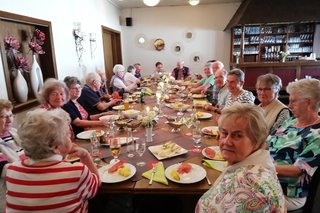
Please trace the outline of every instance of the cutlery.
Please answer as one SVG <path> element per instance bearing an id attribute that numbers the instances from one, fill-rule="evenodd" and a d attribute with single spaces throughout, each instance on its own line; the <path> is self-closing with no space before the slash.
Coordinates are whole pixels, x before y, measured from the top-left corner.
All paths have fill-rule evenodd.
<path id="1" fill-rule="evenodd" d="M 213 185 L 212 184 L 207 175 L 206 174 L 206 179 L 209 186 Z"/>
<path id="2" fill-rule="evenodd" d="M 152 185 L 153 179 L 156 172 L 156 165 L 155 165 L 152 170 L 151 177 L 149 183 L 149 185 Z"/>

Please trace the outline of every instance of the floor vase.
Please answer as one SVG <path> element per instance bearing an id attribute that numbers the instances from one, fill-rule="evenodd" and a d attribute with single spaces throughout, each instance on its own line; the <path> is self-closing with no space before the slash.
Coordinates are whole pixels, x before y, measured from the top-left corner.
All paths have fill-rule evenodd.
<path id="1" fill-rule="evenodd" d="M 22 103 L 27 101 L 28 97 L 28 88 L 27 83 L 25 79 L 22 74 L 20 69 L 18 69 L 17 72 L 17 74 L 13 82 L 13 90 L 15 98 L 18 102 Z"/>

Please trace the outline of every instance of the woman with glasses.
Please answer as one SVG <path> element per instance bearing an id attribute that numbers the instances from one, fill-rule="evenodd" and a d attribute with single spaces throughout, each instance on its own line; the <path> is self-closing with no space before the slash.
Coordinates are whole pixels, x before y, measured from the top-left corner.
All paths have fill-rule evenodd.
<path id="1" fill-rule="evenodd" d="M 24 151 L 21 147 L 21 141 L 17 134 L 17 130 L 13 126 L 13 119 L 14 119 L 12 111 L 13 107 L 12 103 L 9 101 L 4 99 L 0 99 L 0 172 L 1 176 L 0 181 L 0 212 L 4 212 L 6 188 L 4 178 L 3 180 L 3 175 L 5 172 L 6 165 L 9 163 L 25 159 Z"/>
<path id="2" fill-rule="evenodd" d="M 257 97 L 260 102 L 259 106 L 263 108 L 265 112 L 265 116 L 268 126 L 269 132 L 272 133 L 286 120 L 291 116 L 291 113 L 287 106 L 282 103 L 278 100 L 278 94 L 282 86 L 282 82 L 280 78 L 276 75 L 268 73 L 270 74 L 261 75 L 257 79 L 256 85 Z"/>
<path id="3" fill-rule="evenodd" d="M 75 134 L 75 135 L 85 130 L 85 128 L 95 126 L 103 126 L 102 122 L 98 120 L 100 116 L 106 115 L 106 113 L 101 113 L 89 116 L 88 112 L 84 109 L 84 107 L 76 100 L 80 97 L 82 88 L 80 82 L 76 77 L 68 76 L 63 80 L 69 89 L 70 99 L 62 108 L 67 112 L 68 112 L 72 121 L 71 122 L 72 127 Z"/>
<path id="4" fill-rule="evenodd" d="M 298 81 L 289 83 L 286 89 L 289 94 L 289 107 L 295 118 L 289 118 L 271 135 L 267 139 L 271 156 L 273 157 L 276 169 L 286 200 L 287 210 L 293 210 L 298 209 L 304 206 L 307 197 L 310 182 L 314 173 L 320 164 L 320 116 L 318 115 L 320 103 L 320 81 L 316 79 L 303 79 Z"/>

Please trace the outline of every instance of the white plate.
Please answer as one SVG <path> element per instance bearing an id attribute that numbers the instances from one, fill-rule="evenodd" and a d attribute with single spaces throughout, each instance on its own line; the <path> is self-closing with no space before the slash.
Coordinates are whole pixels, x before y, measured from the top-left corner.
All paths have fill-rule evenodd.
<path id="1" fill-rule="evenodd" d="M 94 130 L 86 130 L 88 131 L 84 131 L 82 132 L 77 134 L 76 137 L 80 139 L 90 139 L 91 135 L 92 137 L 92 132 L 96 131 L 97 133 L 97 135 L 98 137 L 104 134 L 104 131 L 102 130 L 98 131 Z"/>
<path id="2" fill-rule="evenodd" d="M 200 99 L 205 98 L 207 97 L 201 94 L 194 94 L 193 93 L 192 98 L 196 99 Z"/>
<path id="3" fill-rule="evenodd" d="M 211 113 L 203 112 L 198 112 L 197 114 L 196 112 L 197 118 L 197 119 L 201 120 L 202 119 L 208 119 L 212 117 L 212 114 Z M 201 116 L 199 117 L 198 118 L 198 113 L 201 113 Z"/>
<path id="4" fill-rule="evenodd" d="M 126 140 L 127 137 L 118 137 L 118 141 L 119 140 L 121 145 L 126 145 L 127 141 Z M 108 142 L 104 143 L 101 143 L 101 145 L 109 146 L 109 143 L 107 139 L 106 141 Z M 140 138 L 136 137 L 133 137 L 133 140 L 137 140 Z M 131 140 L 132 139 L 129 139 L 129 143 Z"/>
<path id="5" fill-rule="evenodd" d="M 65 160 L 64 158 L 65 161 L 74 162 L 80 160 L 80 158 L 78 156 L 66 155 Z"/>
<path id="6" fill-rule="evenodd" d="M 202 180 L 206 177 L 206 170 L 200 166 L 199 166 L 195 164 L 189 163 L 190 164 L 192 168 L 190 172 L 186 174 L 179 174 L 180 178 L 180 180 L 179 181 L 172 178 L 170 174 L 172 170 L 178 170 L 176 169 L 180 166 L 180 162 L 179 164 L 175 164 L 168 167 L 165 171 L 165 176 L 170 180 L 177 183 L 188 184 L 194 183 L 198 182 Z"/>
<path id="7" fill-rule="evenodd" d="M 132 164 L 126 163 L 124 163 L 124 166 L 130 167 L 129 168 L 131 172 L 130 176 L 126 177 L 123 176 L 119 174 L 118 173 L 117 171 L 113 173 L 108 173 L 108 169 L 114 165 L 107 165 L 100 168 L 98 170 L 100 177 L 101 181 L 105 183 L 115 183 L 124 181 L 129 179 L 134 176 L 136 172 L 136 168 Z"/>
<path id="8" fill-rule="evenodd" d="M 116 105 L 118 106 L 113 106 L 112 109 L 115 110 L 124 110 L 124 105 Z"/>
<path id="9" fill-rule="evenodd" d="M 159 145 L 151 146 L 148 147 L 149 151 L 159 160 L 161 160 L 174 157 L 177 156 L 185 154 L 189 151 L 176 144 L 178 146 L 182 148 L 177 152 L 176 152 L 166 151 L 168 152 L 162 150 L 163 145 Z M 161 150 L 163 154 L 160 154 Z"/>
<path id="10" fill-rule="evenodd" d="M 99 117 L 99 120 L 102 121 L 103 121 L 118 120 L 120 116 L 118 115 L 107 115 Z"/>
<path id="11" fill-rule="evenodd" d="M 209 146 L 211 147 L 207 147 L 202 150 L 202 155 L 207 158 L 210 159 L 215 160 L 224 161 L 224 160 L 221 155 L 221 152 L 219 146 Z M 215 151 L 215 153 L 214 157 L 210 156 L 209 157 L 206 153 L 206 149 L 211 149 Z"/>
<path id="12" fill-rule="evenodd" d="M 204 134 L 214 136 L 218 135 L 219 130 L 218 127 L 219 126 L 207 126 L 209 127 L 205 127 L 201 129 L 201 132 Z M 215 131 L 215 133 L 211 132 L 214 131 Z M 209 131 L 206 131 L 207 130 Z"/>

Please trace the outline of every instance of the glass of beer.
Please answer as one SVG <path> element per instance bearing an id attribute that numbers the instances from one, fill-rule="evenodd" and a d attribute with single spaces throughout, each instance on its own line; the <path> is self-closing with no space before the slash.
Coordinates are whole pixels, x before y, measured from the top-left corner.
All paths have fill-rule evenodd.
<path id="1" fill-rule="evenodd" d="M 113 133 L 112 136 L 110 138 L 110 150 L 113 157 L 113 160 L 110 161 L 110 164 L 113 164 L 119 162 L 119 158 L 118 160 L 121 150 L 121 144 L 119 138 L 116 138 Z"/>

